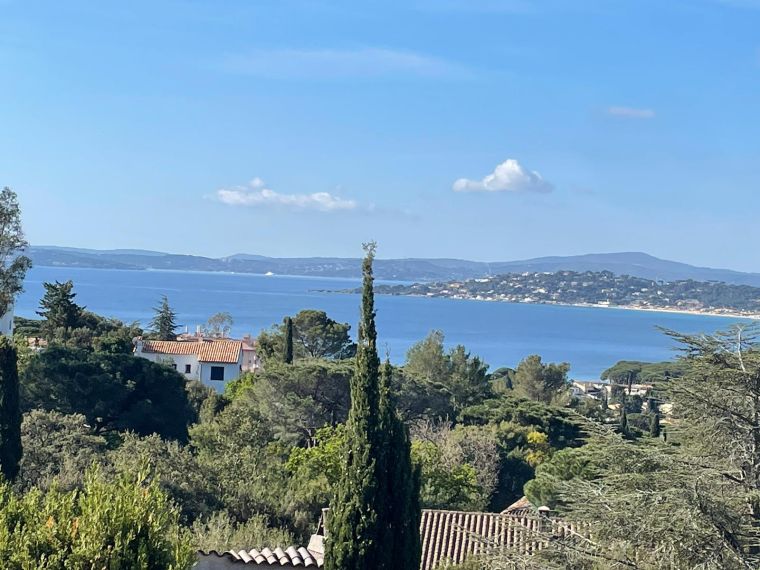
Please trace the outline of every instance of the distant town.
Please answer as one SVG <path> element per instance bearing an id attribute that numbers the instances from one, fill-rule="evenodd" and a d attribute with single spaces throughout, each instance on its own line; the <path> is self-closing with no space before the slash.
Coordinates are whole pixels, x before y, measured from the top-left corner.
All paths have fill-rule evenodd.
<path id="1" fill-rule="evenodd" d="M 624 275 L 616 275 L 609 271 L 591 272 L 558 271 L 514 273 L 473 279 L 408 285 L 378 285 L 377 292 L 381 294 L 406 295 L 520 303 L 560 304 L 581 306 L 612 307 L 645 310 L 672 311 L 760 318 L 760 288 L 744 285 L 734 285 L 721 282 L 704 282 L 692 280 L 658 281 Z"/>

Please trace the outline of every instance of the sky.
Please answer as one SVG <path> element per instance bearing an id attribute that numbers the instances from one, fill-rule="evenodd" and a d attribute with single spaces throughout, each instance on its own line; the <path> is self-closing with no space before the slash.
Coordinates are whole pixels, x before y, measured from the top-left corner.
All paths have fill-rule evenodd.
<path id="1" fill-rule="evenodd" d="M 139 248 L 211 256 L 250 253 L 277 256 L 360 256 L 362 241 L 377 240 L 379 257 L 452 257 L 491 261 L 597 252 L 636 251 L 701 265 L 760 272 L 760 0 L 489 0 L 319 1 L 274 0 L 82 2 L 0 0 L 0 183 L 18 192 L 28 239 L 32 244 L 100 248 Z"/>

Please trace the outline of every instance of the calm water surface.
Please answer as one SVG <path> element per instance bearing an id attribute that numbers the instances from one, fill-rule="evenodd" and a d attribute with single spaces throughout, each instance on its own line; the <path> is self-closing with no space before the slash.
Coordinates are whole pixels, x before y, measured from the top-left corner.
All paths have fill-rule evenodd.
<path id="1" fill-rule="evenodd" d="M 379 343 L 382 351 L 389 349 L 393 362 L 402 362 L 408 348 L 435 328 L 444 331 L 447 344 L 463 344 L 493 367 L 514 366 L 527 354 L 541 354 L 545 360 L 570 362 L 574 378 L 597 378 L 601 371 L 620 360 L 663 360 L 673 357 L 673 343 L 655 328 L 659 326 L 689 333 L 710 332 L 724 328 L 738 320 L 732 318 L 608 309 L 408 297 L 378 296 L 377 301 Z M 215 312 L 226 311 L 234 315 L 234 335 L 258 332 L 305 308 L 321 309 L 338 321 L 351 323 L 355 333 L 359 312 L 359 295 L 318 292 L 322 290 L 353 288 L 359 284 L 357 280 L 189 272 L 112 270 L 40 267 L 30 270 L 26 280 L 26 290 L 18 299 L 16 314 L 33 318 L 43 291 L 42 282 L 73 279 L 78 302 L 98 314 L 147 324 L 162 294 L 166 294 L 178 314 L 178 322 L 192 330 Z"/>

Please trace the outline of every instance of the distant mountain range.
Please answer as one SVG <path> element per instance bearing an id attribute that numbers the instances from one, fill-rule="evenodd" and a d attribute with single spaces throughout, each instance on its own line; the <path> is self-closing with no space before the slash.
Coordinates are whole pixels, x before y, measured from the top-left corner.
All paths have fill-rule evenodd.
<path id="1" fill-rule="evenodd" d="M 657 258 L 648 254 L 636 252 L 622 252 L 568 256 L 556 256 L 504 262 L 481 262 L 453 259 L 377 259 L 375 265 L 376 278 L 384 280 L 415 281 L 442 281 L 475 278 L 509 273 L 571 271 L 609 271 L 616 274 L 666 281 L 691 279 L 699 281 L 720 281 L 733 284 L 760 286 L 760 273 L 747 273 L 725 269 L 706 268 Z M 154 251 L 129 249 L 99 250 L 50 246 L 32 246 L 29 253 L 36 266 L 145 270 L 172 270 L 207 271 L 304 276 L 358 278 L 361 274 L 361 261 L 357 258 L 278 258 L 249 254 L 238 254 L 220 258 L 173 254 Z"/>

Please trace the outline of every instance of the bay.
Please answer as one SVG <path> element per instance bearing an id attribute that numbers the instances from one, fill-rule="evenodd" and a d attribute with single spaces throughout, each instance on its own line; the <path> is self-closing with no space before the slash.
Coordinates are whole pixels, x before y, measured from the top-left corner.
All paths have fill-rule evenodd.
<path id="1" fill-rule="evenodd" d="M 495 368 L 515 365 L 528 354 L 539 354 L 547 361 L 565 361 L 571 363 L 571 378 L 596 379 L 602 371 L 619 360 L 659 361 L 674 357 L 674 343 L 658 330 L 658 326 L 686 333 L 710 333 L 742 320 L 735 318 L 647 311 L 393 296 L 377 296 L 379 347 L 383 357 L 387 351 L 394 363 L 402 362 L 409 347 L 433 330 L 443 330 L 447 345 L 461 344 Z M 33 318 L 44 291 L 43 282 L 74 280 L 78 302 L 96 313 L 146 325 L 162 295 L 166 294 L 178 315 L 178 323 L 192 331 L 215 312 L 228 311 L 234 318 L 233 335 L 254 334 L 303 309 L 322 309 L 339 322 L 349 322 L 355 334 L 360 300 L 358 295 L 325 292 L 357 287 L 360 281 L 345 279 L 172 271 L 139 271 L 52 267 L 34 267 L 27 275 L 24 291 L 17 300 L 16 315 Z"/>

